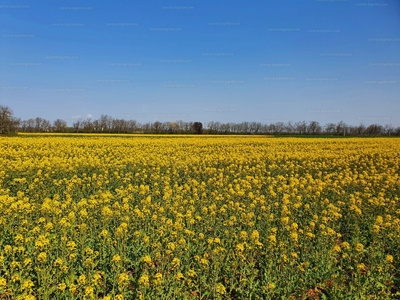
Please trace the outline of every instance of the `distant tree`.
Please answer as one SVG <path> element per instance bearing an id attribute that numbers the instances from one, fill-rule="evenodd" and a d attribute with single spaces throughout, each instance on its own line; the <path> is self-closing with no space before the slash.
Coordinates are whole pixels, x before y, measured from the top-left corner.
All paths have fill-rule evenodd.
<path id="1" fill-rule="evenodd" d="M 194 122 L 192 126 L 193 126 L 193 130 L 196 132 L 194 133 L 201 134 L 203 130 L 203 124 L 200 122 Z"/>
<path id="2" fill-rule="evenodd" d="M 46 132 L 50 131 L 51 127 L 51 125 L 50 121 L 40 117 L 38 117 L 34 119 L 34 131 L 37 132 Z"/>
<path id="3" fill-rule="evenodd" d="M 112 117 L 107 115 L 101 115 L 99 120 L 100 130 L 102 132 L 109 132 L 111 130 L 112 124 Z"/>
<path id="4" fill-rule="evenodd" d="M 307 127 L 308 127 L 307 130 L 309 134 L 314 134 L 312 135 L 318 134 L 320 133 L 322 129 L 319 123 L 320 122 L 314 121 L 310 121 Z"/>
<path id="5" fill-rule="evenodd" d="M 366 127 L 365 126 L 362 122 L 360 125 L 356 126 L 356 134 L 359 135 L 363 135 L 365 132 Z"/>
<path id="6" fill-rule="evenodd" d="M 221 123 L 217 121 L 218 122 L 213 121 L 209 121 L 207 125 L 208 129 L 208 133 L 213 134 L 220 133 L 221 127 Z"/>
<path id="7" fill-rule="evenodd" d="M 247 134 L 250 133 L 250 126 L 249 122 L 242 122 L 239 126 L 238 130 L 239 132 Z M 233 123 L 232 122 L 229 126 L 229 130 L 230 128 L 231 130 L 235 128 L 235 124 Z"/>
<path id="8" fill-rule="evenodd" d="M 304 134 L 306 133 L 307 125 L 305 121 L 300 121 L 302 122 L 297 122 L 295 123 L 296 133 L 299 134 Z"/>
<path id="9" fill-rule="evenodd" d="M 347 125 L 342 121 L 340 121 L 336 126 L 336 135 L 341 135 L 345 136 L 346 134 Z"/>
<path id="10" fill-rule="evenodd" d="M 396 128 L 394 130 L 394 135 L 400 136 L 400 126 Z"/>
<path id="11" fill-rule="evenodd" d="M 293 134 L 295 131 L 295 125 L 290 121 L 286 123 L 285 126 L 285 131 L 289 134 Z"/>
<path id="12" fill-rule="evenodd" d="M 388 136 L 392 136 L 391 135 L 394 131 L 395 129 L 392 124 L 386 124 L 383 129 L 384 129 L 385 134 L 387 134 Z"/>
<path id="13" fill-rule="evenodd" d="M 82 120 L 83 119 L 79 118 L 74 121 L 72 126 L 73 126 L 74 133 L 75 132 L 79 132 L 82 127 Z"/>
<path id="14" fill-rule="evenodd" d="M 57 132 L 65 132 L 67 128 L 67 123 L 66 121 L 61 119 L 58 119 L 53 122 L 54 131 L 55 130 Z"/>
<path id="15" fill-rule="evenodd" d="M 383 129 L 383 127 L 381 125 L 377 124 L 372 124 L 368 126 L 365 131 L 366 131 L 367 134 L 372 135 L 380 135 L 382 133 Z"/>
<path id="16" fill-rule="evenodd" d="M 336 125 L 333 123 L 328 123 L 324 126 L 325 130 L 326 135 L 327 134 L 331 134 L 335 133 L 336 129 Z"/>
<path id="17" fill-rule="evenodd" d="M 0 133 L 3 134 L 17 131 L 20 121 L 20 120 L 15 118 L 12 111 L 9 107 L 5 106 L 0 106 Z"/>
<path id="18" fill-rule="evenodd" d="M 168 122 L 168 133 L 170 134 L 177 133 L 179 129 L 179 126 L 177 122 Z"/>
<path id="19" fill-rule="evenodd" d="M 152 126 L 154 133 L 158 134 L 159 133 L 161 132 L 162 124 L 160 121 L 155 121 Z"/>
<path id="20" fill-rule="evenodd" d="M 35 120 L 31 118 L 30 119 L 21 121 L 20 124 L 20 130 L 24 132 L 34 132 L 35 128 Z"/>
<path id="21" fill-rule="evenodd" d="M 286 133 L 285 131 L 286 127 L 285 123 L 280 121 L 274 123 L 275 127 L 276 134 L 282 134 Z"/>
<path id="22" fill-rule="evenodd" d="M 80 125 L 84 132 L 91 133 L 95 130 L 94 129 L 93 123 L 91 119 L 92 118 L 88 118 L 85 120 L 81 121 L 81 124 Z"/>
<path id="23" fill-rule="evenodd" d="M 128 132 L 132 133 L 137 131 L 140 128 L 140 124 L 135 120 L 129 120 L 128 122 L 127 120 L 127 124 Z"/>

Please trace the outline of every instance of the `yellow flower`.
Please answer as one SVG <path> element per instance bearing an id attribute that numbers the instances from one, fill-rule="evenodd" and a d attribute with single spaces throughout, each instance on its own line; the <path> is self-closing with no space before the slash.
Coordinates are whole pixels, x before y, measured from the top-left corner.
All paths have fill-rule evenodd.
<path id="1" fill-rule="evenodd" d="M 241 239 L 246 240 L 247 240 L 248 236 L 247 232 L 245 231 L 241 231 L 240 234 Z"/>
<path id="2" fill-rule="evenodd" d="M 152 260 L 150 256 L 148 255 L 147 255 L 143 257 L 142 260 L 144 262 L 148 264 L 151 264 L 152 262 Z"/>
<path id="3" fill-rule="evenodd" d="M 291 229 L 295 231 L 298 229 L 298 224 L 294 222 L 291 224 Z"/>
<path id="4" fill-rule="evenodd" d="M 14 283 L 18 281 L 18 282 L 21 281 L 21 278 L 19 274 L 13 274 L 11 277 L 11 281 Z"/>
<path id="5" fill-rule="evenodd" d="M 127 273 L 123 273 L 119 275 L 118 278 L 118 284 L 122 286 L 123 285 L 125 285 L 128 281 L 129 283 L 129 275 Z"/>
<path id="6" fill-rule="evenodd" d="M 53 263 L 54 267 L 58 267 L 64 264 L 63 263 L 63 262 L 61 258 L 57 258 L 54 263 L 54 265 Z"/>
<path id="7" fill-rule="evenodd" d="M 5 253 L 8 254 L 10 254 L 11 253 L 13 248 L 9 245 L 5 245 L 7 246 L 3 246 L 5 247 L 3 248 Z"/>
<path id="8" fill-rule="evenodd" d="M 207 267 L 209 265 L 209 261 L 207 259 L 203 258 L 201 259 L 200 260 L 200 264 L 204 266 L 205 267 Z"/>
<path id="9" fill-rule="evenodd" d="M 38 262 L 43 263 L 45 263 L 47 260 L 47 254 L 45 252 L 41 252 L 41 254 L 40 252 L 37 258 Z"/>
<path id="10" fill-rule="evenodd" d="M 82 285 L 86 284 L 86 275 L 83 274 L 79 276 L 78 281 L 79 284 Z"/>
<path id="11" fill-rule="evenodd" d="M 85 259 L 83 263 L 83 264 L 86 268 L 90 268 L 94 266 L 94 262 L 92 258 L 90 257 L 86 259 Z"/>
<path id="12" fill-rule="evenodd" d="M 275 289 L 276 285 L 273 283 L 269 283 L 268 285 L 268 289 L 272 289 L 270 290 Z"/>
<path id="13" fill-rule="evenodd" d="M 24 238 L 21 234 L 17 234 L 14 239 L 14 240 L 16 244 L 24 242 Z"/>
<path id="14" fill-rule="evenodd" d="M 21 289 L 23 290 L 32 289 L 30 288 L 34 287 L 34 283 L 31 280 L 27 279 L 29 280 L 25 280 L 22 285 Z"/>
<path id="15" fill-rule="evenodd" d="M 226 290 L 224 285 L 220 283 L 218 283 L 215 288 L 216 293 L 221 294 L 219 295 L 224 295 L 226 294 Z"/>
<path id="16" fill-rule="evenodd" d="M 340 253 L 341 251 L 341 247 L 339 245 L 335 245 L 333 248 L 333 251 L 336 252 Z"/>
<path id="17" fill-rule="evenodd" d="M 254 241 L 258 241 L 259 239 L 259 234 L 258 230 L 253 230 L 251 235 L 251 239 Z"/>
<path id="18" fill-rule="evenodd" d="M 287 261 L 288 263 L 288 258 L 286 254 L 281 254 L 281 257 L 282 261 L 286 263 Z"/>
<path id="19" fill-rule="evenodd" d="M 291 239 L 295 242 L 299 241 L 298 240 L 298 236 L 297 232 L 291 232 L 290 235 Z"/>
<path id="20" fill-rule="evenodd" d="M 5 278 L 1 277 L 0 278 L 0 287 L 5 287 L 7 284 L 7 282 Z"/>
<path id="21" fill-rule="evenodd" d="M 387 255 L 386 257 L 386 261 L 391 264 L 391 262 L 392 264 L 394 259 L 392 255 Z"/>
<path id="22" fill-rule="evenodd" d="M 179 272 L 173 277 L 177 280 L 183 280 L 184 279 L 184 275 L 180 272 Z"/>
<path id="23" fill-rule="evenodd" d="M 92 249 L 88 247 L 85 249 L 85 253 L 88 257 L 89 256 L 93 255 L 94 252 L 93 249 Z"/>
<path id="24" fill-rule="evenodd" d="M 244 251 L 245 247 L 243 243 L 240 243 L 236 245 L 236 250 L 242 252 Z"/>
<path id="25" fill-rule="evenodd" d="M 360 271 L 365 271 L 366 267 L 364 263 L 361 263 L 357 265 L 357 269 Z"/>
<path id="26" fill-rule="evenodd" d="M 190 277 L 195 277 L 196 276 L 196 272 L 192 269 L 191 269 L 187 272 L 187 276 Z"/>
<path id="27" fill-rule="evenodd" d="M 120 255 L 116 254 L 115 254 L 112 259 L 111 262 L 113 263 L 117 263 L 121 262 L 121 258 Z"/>
<path id="28" fill-rule="evenodd" d="M 58 283 L 57 289 L 61 291 L 64 291 L 66 288 L 67 287 L 65 283 L 60 283 L 59 285 Z"/>
<path id="29" fill-rule="evenodd" d="M 161 273 L 157 272 L 154 277 L 154 283 L 157 285 L 161 283 L 163 278 L 163 275 Z"/>
<path id="30" fill-rule="evenodd" d="M 10 263 L 10 267 L 13 269 L 20 268 L 21 266 L 19 262 L 13 261 Z"/>
<path id="31" fill-rule="evenodd" d="M 172 261 L 172 263 L 171 263 L 173 267 L 179 267 L 181 263 L 180 259 L 176 258 L 175 257 Z"/>
<path id="32" fill-rule="evenodd" d="M 99 285 L 100 280 L 101 282 L 102 276 L 101 272 L 97 271 L 93 276 L 93 281 L 95 285 Z"/>
<path id="33" fill-rule="evenodd" d="M 104 238 L 108 236 L 109 234 L 108 230 L 105 230 L 105 229 L 101 231 L 99 235 L 101 238 Z"/>
<path id="34" fill-rule="evenodd" d="M 66 243 L 68 244 L 66 245 L 69 250 L 70 251 L 71 251 L 75 250 L 77 246 L 75 242 L 74 241 L 70 241 Z"/>
<path id="35" fill-rule="evenodd" d="M 149 276 L 146 274 L 142 275 L 139 279 L 139 284 L 146 287 L 149 286 Z"/>
<path id="36" fill-rule="evenodd" d="M 289 217 L 283 217 L 282 216 L 281 221 L 283 225 L 288 225 L 289 221 Z"/>
<path id="37" fill-rule="evenodd" d="M 346 250 L 350 249 L 350 244 L 347 242 L 342 242 L 341 244 L 342 248 Z"/>
<path id="38" fill-rule="evenodd" d="M 172 251 L 175 250 L 176 246 L 175 243 L 171 242 L 170 241 L 167 245 L 167 249 L 172 250 Z"/>
<path id="39" fill-rule="evenodd" d="M 85 297 L 92 298 L 94 297 L 94 288 L 90 286 L 89 287 L 85 287 L 84 294 Z"/>
<path id="40" fill-rule="evenodd" d="M 364 248 L 363 244 L 359 243 L 357 243 L 356 247 L 356 251 L 359 252 L 363 252 L 364 250 Z"/>
<path id="41" fill-rule="evenodd" d="M 69 291 L 73 294 L 76 292 L 77 288 L 78 287 L 74 284 L 71 284 L 69 287 Z"/>

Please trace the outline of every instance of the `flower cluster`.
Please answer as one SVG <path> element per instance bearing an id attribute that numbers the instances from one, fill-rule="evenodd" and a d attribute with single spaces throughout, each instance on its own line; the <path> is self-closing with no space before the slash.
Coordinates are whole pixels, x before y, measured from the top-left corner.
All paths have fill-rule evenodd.
<path id="1" fill-rule="evenodd" d="M 266 138 L 262 136 L 195 137 L 191 136 L 109 136 L 89 135 L 55 136 L 35 135 L 10 138 L 0 137 L 0 292 L 0 298 L 13 299 L 212 299 L 320 299 L 329 294 L 332 298 L 371 298 L 376 294 L 385 299 L 396 298 L 400 290 L 398 275 L 400 255 L 400 140 L 387 138 L 300 139 L 296 138 Z"/>

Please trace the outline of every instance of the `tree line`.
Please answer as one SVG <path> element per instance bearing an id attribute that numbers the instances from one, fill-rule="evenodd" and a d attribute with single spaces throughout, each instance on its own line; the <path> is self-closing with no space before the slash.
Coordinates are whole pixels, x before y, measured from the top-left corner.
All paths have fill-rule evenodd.
<path id="1" fill-rule="evenodd" d="M 46 132 L 69 133 L 144 133 L 167 134 L 189 134 L 193 133 L 200 134 L 262 134 L 285 135 L 329 135 L 344 136 L 348 135 L 353 136 L 400 136 L 400 127 L 396 128 L 390 124 L 384 126 L 377 124 L 351 126 L 341 121 L 337 123 L 328 123 L 322 126 L 318 121 L 282 122 L 276 122 L 268 124 L 264 124 L 260 122 L 244 122 L 236 123 L 230 122 L 226 123 L 215 121 L 208 122 L 203 125 L 201 122 L 191 122 L 181 121 L 163 122 L 157 121 L 153 122 L 141 123 L 135 120 L 127 120 L 113 117 L 106 115 L 101 115 L 99 119 L 76 119 L 73 123 L 71 128 L 65 120 L 58 119 L 53 122 L 39 117 L 33 119 L 23 120 L 14 117 L 11 109 L 5 106 L 0 106 L 0 134 L 15 132 Z"/>

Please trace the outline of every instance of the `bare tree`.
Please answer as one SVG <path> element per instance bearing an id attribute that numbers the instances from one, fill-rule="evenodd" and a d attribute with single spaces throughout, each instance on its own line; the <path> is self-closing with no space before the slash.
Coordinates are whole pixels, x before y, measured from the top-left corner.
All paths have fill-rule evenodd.
<path id="1" fill-rule="evenodd" d="M 178 131 L 179 127 L 178 123 L 174 122 L 168 122 L 168 129 L 167 127 L 168 133 L 170 133 L 171 134 L 179 132 Z"/>
<path id="2" fill-rule="evenodd" d="M 17 131 L 20 121 L 20 120 L 15 118 L 12 111 L 9 107 L 5 106 L 0 106 L 0 133 L 3 134 Z"/>
<path id="3" fill-rule="evenodd" d="M 361 124 L 356 127 L 356 133 L 357 135 L 361 135 L 365 133 L 365 129 L 366 129 L 365 125 L 361 123 Z"/>
<path id="4" fill-rule="evenodd" d="M 306 133 L 307 125 L 305 121 L 300 121 L 302 122 L 297 122 L 295 123 L 296 131 L 297 134 L 304 134 Z"/>
<path id="5" fill-rule="evenodd" d="M 82 127 L 82 120 L 83 119 L 79 118 L 77 119 L 73 122 L 73 126 L 74 132 L 79 132 Z"/>
<path id="6" fill-rule="evenodd" d="M 346 134 L 347 125 L 342 121 L 341 121 L 336 125 L 335 132 L 336 130 L 336 135 L 341 135 L 345 136 Z"/>
<path id="7" fill-rule="evenodd" d="M 292 134 L 295 133 L 295 125 L 290 121 L 286 123 L 285 126 L 285 130 L 288 134 Z"/>
<path id="8" fill-rule="evenodd" d="M 314 135 L 315 134 L 320 134 L 320 133 L 322 129 L 319 123 L 320 122 L 314 121 L 310 121 L 308 125 L 308 133 L 310 133 Z"/>
<path id="9" fill-rule="evenodd" d="M 394 128 L 392 124 L 385 124 L 384 129 L 385 134 L 387 134 L 388 136 L 392 136 L 390 135 L 394 132 Z"/>
<path id="10" fill-rule="evenodd" d="M 61 119 L 58 119 L 53 122 L 54 131 L 55 130 L 57 132 L 65 132 L 67 127 L 67 123 L 66 121 Z"/>
<path id="11" fill-rule="evenodd" d="M 21 122 L 21 130 L 24 132 L 34 132 L 35 130 L 35 120 L 31 118 L 32 119 L 25 120 Z"/>
<path id="12" fill-rule="evenodd" d="M 109 132 L 111 130 L 112 124 L 112 117 L 111 117 L 107 115 L 101 115 L 99 121 L 100 128 L 101 132 Z"/>

